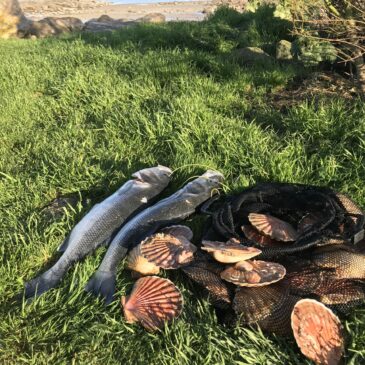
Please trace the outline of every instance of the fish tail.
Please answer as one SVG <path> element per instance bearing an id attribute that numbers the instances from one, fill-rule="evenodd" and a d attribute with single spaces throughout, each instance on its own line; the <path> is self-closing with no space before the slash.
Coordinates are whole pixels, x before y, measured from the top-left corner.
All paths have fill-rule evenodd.
<path id="1" fill-rule="evenodd" d="M 109 304 L 113 301 L 116 287 L 116 276 L 113 272 L 109 271 L 102 271 L 98 270 L 88 282 L 85 288 L 86 291 L 95 295 L 96 296 L 100 296 L 105 299 L 105 305 Z"/>
<path id="2" fill-rule="evenodd" d="M 38 296 L 55 287 L 62 279 L 63 275 L 56 275 L 54 270 L 50 269 L 41 275 L 31 280 L 25 284 L 25 298 L 28 299 Z"/>

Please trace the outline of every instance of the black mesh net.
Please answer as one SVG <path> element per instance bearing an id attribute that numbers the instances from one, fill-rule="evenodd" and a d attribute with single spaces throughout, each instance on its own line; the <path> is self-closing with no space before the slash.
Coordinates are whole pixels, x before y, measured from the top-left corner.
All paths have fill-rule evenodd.
<path id="1" fill-rule="evenodd" d="M 210 216 L 203 239 L 224 242 L 232 238 L 238 239 L 242 245 L 260 248 L 261 252 L 255 259 L 281 263 L 286 269 L 286 277 L 280 282 L 261 287 L 235 287 L 220 278 L 220 273 L 225 267 L 216 263 L 209 255 L 200 253 L 198 259 L 184 269 L 185 273 L 208 292 L 212 301 L 223 318 L 228 318 L 227 322 L 234 323 L 233 318 L 244 325 L 258 324 L 263 330 L 283 335 L 291 334 L 290 323 L 290 316 L 296 301 L 305 298 L 314 298 L 340 314 L 346 314 L 355 307 L 364 303 L 365 295 L 365 256 L 361 251 L 359 243 L 363 238 L 364 226 L 364 212 L 349 198 L 328 188 L 305 185 L 282 183 L 262 183 L 244 190 L 239 194 L 212 199 L 203 207 L 202 211 Z M 290 226 L 295 232 L 295 238 L 286 241 L 278 239 L 282 230 Z"/>

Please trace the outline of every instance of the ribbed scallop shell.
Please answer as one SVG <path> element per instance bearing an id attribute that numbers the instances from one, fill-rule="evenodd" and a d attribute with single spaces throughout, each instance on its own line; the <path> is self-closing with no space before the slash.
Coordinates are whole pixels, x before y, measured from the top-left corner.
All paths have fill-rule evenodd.
<path id="1" fill-rule="evenodd" d="M 174 225 L 172 226 L 166 227 L 160 230 L 161 233 L 168 234 L 177 237 L 183 237 L 190 241 L 193 239 L 193 233 L 191 229 L 187 226 L 181 225 Z"/>
<path id="2" fill-rule="evenodd" d="M 298 235 L 296 231 L 290 224 L 270 215 L 260 214 L 254 213 L 250 213 L 248 216 L 250 223 L 259 231 L 263 233 L 276 240 L 281 241 L 287 242 L 296 240 Z"/>
<path id="3" fill-rule="evenodd" d="M 258 248 L 248 247 L 236 244 L 230 241 L 226 243 L 214 241 L 204 241 L 201 243 L 205 246 L 200 248 L 209 253 L 218 261 L 224 263 L 236 263 L 240 261 L 247 260 L 256 256 L 260 254 L 261 252 Z"/>
<path id="4" fill-rule="evenodd" d="M 269 237 L 261 234 L 253 227 L 248 225 L 245 225 L 241 227 L 241 228 L 246 238 L 258 244 L 262 247 L 273 247 L 282 245 L 282 242 L 276 241 Z"/>
<path id="5" fill-rule="evenodd" d="M 177 287 L 169 280 L 153 276 L 149 276 L 137 280 L 130 295 L 121 299 L 125 317 L 128 323 L 140 322 L 143 327 L 150 331 L 154 331 L 163 327 L 165 323 L 180 315 L 183 307 L 183 299 L 181 294 Z"/>
<path id="6" fill-rule="evenodd" d="M 194 259 L 194 252 L 198 249 L 189 241 L 183 237 L 177 237 L 167 234 L 159 233 L 161 234 L 156 234 L 149 237 L 141 243 L 141 253 L 147 260 L 164 269 L 176 269 L 190 262 Z"/>
<path id="7" fill-rule="evenodd" d="M 251 288 L 243 287 L 237 288 L 233 303 L 233 309 L 240 317 L 241 322 L 248 324 L 256 322 L 265 318 L 278 309 L 282 305 L 289 295 L 289 287 L 285 282 L 281 281 L 266 287 L 249 287 Z"/>
<path id="8" fill-rule="evenodd" d="M 249 261 L 242 261 L 224 270 L 221 274 L 222 279 L 233 283 L 239 286 L 254 287 L 265 286 L 271 284 L 280 280 L 284 277 L 286 273 L 286 269 L 281 264 L 263 261 L 247 260 Z"/>
<path id="9" fill-rule="evenodd" d="M 142 256 L 140 251 L 141 245 L 139 245 L 130 251 L 130 252 L 127 258 L 127 268 L 131 270 L 133 273 L 137 273 L 143 276 L 146 275 L 156 275 L 159 273 L 160 269 L 159 267 Z M 139 276 L 134 274 L 133 276 Z"/>
<path id="10" fill-rule="evenodd" d="M 299 347 L 304 355 L 318 364 L 325 365 L 336 365 L 340 363 L 344 348 L 344 340 L 340 321 L 336 315 L 328 308 L 320 302 L 310 299 L 304 299 L 297 302 L 293 310 L 291 317 L 291 323 L 295 339 Z"/>

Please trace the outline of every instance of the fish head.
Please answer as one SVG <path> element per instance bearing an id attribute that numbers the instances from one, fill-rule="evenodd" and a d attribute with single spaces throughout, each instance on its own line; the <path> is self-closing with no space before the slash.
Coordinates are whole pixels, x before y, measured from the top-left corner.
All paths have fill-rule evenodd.
<path id="1" fill-rule="evenodd" d="M 189 183 L 186 187 L 187 193 L 194 195 L 201 195 L 209 197 L 212 195 L 214 189 L 219 188 L 225 177 L 218 171 L 208 170 L 202 175 L 198 178 Z"/>
<path id="2" fill-rule="evenodd" d="M 150 168 L 143 169 L 133 174 L 134 181 L 139 184 L 144 184 L 147 186 L 153 185 L 166 187 L 169 183 L 172 175 L 172 170 L 167 167 L 160 165 Z"/>

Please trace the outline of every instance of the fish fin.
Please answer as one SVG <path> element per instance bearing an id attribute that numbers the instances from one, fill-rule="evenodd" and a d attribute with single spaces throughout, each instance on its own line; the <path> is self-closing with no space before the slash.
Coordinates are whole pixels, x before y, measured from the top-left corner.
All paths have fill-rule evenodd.
<path id="1" fill-rule="evenodd" d="M 65 239 L 59 246 L 57 249 L 57 252 L 64 253 L 68 247 L 69 243 L 69 240 L 70 236 L 68 235 Z"/>
<path id="2" fill-rule="evenodd" d="M 29 299 L 38 296 L 55 287 L 61 280 L 62 276 L 55 275 L 54 271 L 49 270 L 26 283 L 24 290 L 25 294 L 24 295 L 26 299 Z"/>
<path id="3" fill-rule="evenodd" d="M 105 299 L 105 304 L 107 305 L 111 303 L 114 299 L 115 290 L 116 284 L 116 275 L 109 271 L 97 271 L 89 281 L 84 289 L 88 292 L 96 296 L 100 296 Z"/>

